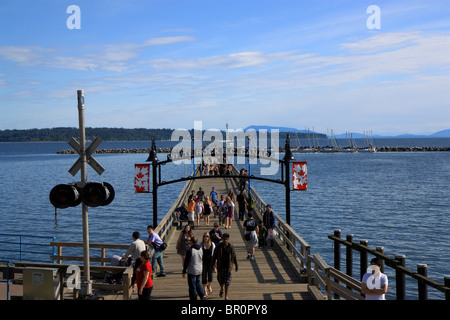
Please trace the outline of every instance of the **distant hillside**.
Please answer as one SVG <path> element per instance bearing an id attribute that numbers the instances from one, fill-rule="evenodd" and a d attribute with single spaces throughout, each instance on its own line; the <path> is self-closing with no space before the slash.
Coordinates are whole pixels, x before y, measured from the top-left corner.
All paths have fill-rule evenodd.
<path id="1" fill-rule="evenodd" d="M 104 141 L 150 141 L 154 135 L 156 140 L 170 140 L 173 129 L 145 129 L 103 128 L 93 128 L 87 127 L 85 130 L 87 140 L 92 140 L 97 136 L 101 137 Z M 69 141 L 72 137 L 79 138 L 79 128 L 74 128 L 60 127 L 58 128 L 41 129 L 11 130 L 0 130 L 0 142 L 33 142 L 56 141 Z"/>
<path id="2" fill-rule="evenodd" d="M 432 137 L 450 137 L 450 129 L 445 130 L 441 131 L 435 133 L 429 136 Z"/>
<path id="3" fill-rule="evenodd" d="M 313 135 L 313 131 L 300 130 L 295 128 L 285 127 L 272 126 L 260 125 L 253 125 L 245 128 L 244 131 L 246 131 L 250 129 L 253 129 L 257 131 L 263 129 L 267 130 L 268 134 L 270 134 L 270 131 L 273 130 L 278 129 L 279 131 L 279 135 L 280 139 L 284 140 L 286 136 L 287 133 L 289 133 L 292 139 L 294 135 L 296 139 L 297 138 L 302 139 L 312 138 L 310 137 Z M 318 138 L 327 138 L 326 134 L 318 133 L 314 132 L 314 134 Z"/>
<path id="4" fill-rule="evenodd" d="M 440 131 L 433 134 L 427 135 L 405 134 L 398 135 L 394 136 L 391 136 L 373 135 L 373 138 L 441 138 L 450 137 L 450 129 Z M 359 133 L 353 133 L 355 132 L 351 133 L 351 134 L 354 139 L 361 139 L 365 137 L 363 134 Z M 339 139 L 344 139 L 348 137 L 350 137 L 350 133 L 346 134 L 342 134 L 336 135 L 334 136 Z"/>
<path id="5" fill-rule="evenodd" d="M 56 127 L 58 128 L 34 129 L 26 129 L 0 130 L 0 142 L 38 142 L 61 141 L 69 141 L 72 137 L 79 138 L 79 129 L 74 127 Z M 150 141 L 154 135 L 156 140 L 170 140 L 174 129 L 149 129 L 139 128 L 135 129 L 115 128 L 96 128 L 86 127 L 86 140 L 92 140 L 97 136 L 101 137 L 104 141 Z M 270 138 L 270 129 L 280 129 L 279 138 L 284 141 L 287 132 L 291 133 L 296 132 L 296 138 L 307 138 L 307 134 L 303 133 L 296 129 L 280 127 L 257 126 L 253 126 L 245 129 L 244 131 L 252 127 L 256 130 L 261 129 L 268 129 L 268 138 Z M 317 138 L 326 138 L 326 135 L 321 134 L 317 134 Z M 226 133 L 222 131 L 224 138 Z M 189 133 L 193 134 L 192 128 Z"/>
<path id="6" fill-rule="evenodd" d="M 170 140 L 174 129 L 165 128 L 163 129 L 150 129 L 138 128 L 134 129 L 116 128 L 94 128 L 86 127 L 86 140 L 92 140 L 97 136 L 101 137 L 104 141 L 150 141 L 154 135 L 156 140 Z M 27 129 L 21 130 L 17 129 L 9 130 L 0 130 L 0 142 L 36 142 L 59 141 L 69 141 L 72 137 L 79 138 L 79 128 L 69 127 L 56 127 L 58 128 L 36 129 Z M 280 141 L 284 141 L 287 133 L 290 133 L 292 139 L 305 139 L 312 138 L 313 133 L 311 131 L 299 130 L 294 128 L 257 125 L 252 125 L 242 130 L 246 131 L 252 129 L 258 131 L 266 128 L 269 139 L 271 130 L 278 129 Z M 450 128 L 430 135 L 403 135 L 395 136 L 395 138 L 450 137 Z M 327 139 L 326 135 L 322 133 L 314 133 L 315 137 L 322 139 Z M 362 138 L 365 136 L 358 133 L 352 133 L 352 138 Z M 336 135 L 336 138 L 346 138 L 346 134 Z M 380 136 L 374 135 L 374 138 L 382 138 L 388 136 Z M 222 131 L 224 138 L 226 132 Z M 193 134 L 192 128 L 189 133 Z"/>

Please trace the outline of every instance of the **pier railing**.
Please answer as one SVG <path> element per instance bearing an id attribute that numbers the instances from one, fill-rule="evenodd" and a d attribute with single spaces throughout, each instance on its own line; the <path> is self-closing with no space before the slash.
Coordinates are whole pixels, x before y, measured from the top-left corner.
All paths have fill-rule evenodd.
<path id="1" fill-rule="evenodd" d="M 378 247 L 374 250 L 368 247 L 368 240 L 362 240 L 358 243 L 353 241 L 353 235 L 348 234 L 345 240 L 341 238 L 341 230 L 335 230 L 333 235 L 329 235 L 328 238 L 334 241 L 334 258 L 335 270 L 340 270 L 341 266 L 341 254 L 340 245 L 346 246 L 346 273 L 347 277 L 353 277 L 353 250 L 358 251 L 360 256 L 360 279 L 366 273 L 368 258 L 368 254 L 376 257 L 382 260 L 384 265 L 391 267 L 395 270 L 396 296 L 396 300 L 405 300 L 406 285 L 405 276 L 408 276 L 417 281 L 418 300 L 428 300 L 428 291 L 427 287 L 431 287 L 443 293 L 446 300 L 450 300 L 450 276 L 444 276 L 444 283 L 443 285 L 427 277 L 427 264 L 417 264 L 417 272 L 416 272 L 405 267 L 405 255 L 395 255 L 394 259 L 384 255 L 384 247 Z"/>
<path id="2" fill-rule="evenodd" d="M 394 260 L 383 253 L 383 247 L 378 247 L 374 250 L 367 246 L 367 240 L 362 240 L 358 243 L 352 241 L 352 235 L 347 235 L 347 240 L 340 239 L 340 230 L 336 230 L 334 235 L 327 236 L 334 241 L 334 267 L 327 264 L 319 254 L 312 254 L 310 245 L 289 226 L 278 214 L 274 212 L 276 229 L 279 237 L 279 242 L 287 254 L 291 256 L 291 261 L 297 272 L 306 277 L 312 293 L 316 299 L 328 299 L 363 300 L 364 296 L 361 291 L 361 282 L 353 277 L 352 264 L 353 250 L 359 251 L 360 257 L 360 280 L 367 269 L 368 263 L 368 254 L 381 258 L 385 264 L 395 270 L 396 292 L 397 300 L 405 300 L 405 275 L 417 280 L 418 295 L 419 301 L 428 299 L 427 287 L 431 287 L 443 293 L 446 300 L 450 300 L 450 276 L 445 276 L 443 285 L 427 277 L 427 267 L 423 264 L 417 264 L 417 272 L 405 268 L 405 255 L 396 255 Z M 251 193 L 255 208 L 261 213 L 265 211 L 266 203 L 252 187 Z M 341 244 L 346 246 L 346 272 L 341 272 L 340 249 Z"/>
<path id="3" fill-rule="evenodd" d="M 297 273 L 300 278 L 304 278 L 309 285 L 309 291 L 314 298 L 319 300 L 326 299 L 332 300 L 333 295 L 337 294 L 344 299 L 351 300 L 359 300 L 364 299 L 361 293 L 361 283 L 337 269 L 328 265 L 319 254 L 311 254 L 311 247 L 305 239 L 304 239 L 273 210 L 275 219 L 275 229 L 277 232 L 277 242 L 285 253 L 290 263 Z M 266 209 L 266 203 L 252 186 L 251 194 L 256 214 L 256 219 L 262 219 L 262 214 Z M 232 173 L 237 174 L 237 169 L 233 168 L 236 172 Z M 325 291 L 324 294 L 321 290 Z"/>
<path id="4" fill-rule="evenodd" d="M 296 271 L 300 274 L 304 274 L 306 268 L 308 264 L 308 258 L 311 249 L 309 244 L 300 236 L 274 211 L 275 223 L 275 229 L 280 240 L 282 244 L 292 257 L 296 261 L 299 263 L 298 268 Z M 262 220 L 262 216 L 258 214 L 258 212 L 263 213 L 266 209 L 267 204 L 260 196 L 252 186 L 251 190 L 251 194 L 253 201 L 254 206 L 256 210 L 258 219 Z"/>
<path id="5" fill-rule="evenodd" d="M 177 227 L 178 223 L 178 219 L 176 211 L 177 207 L 178 208 L 185 202 L 189 195 L 190 190 L 192 189 L 192 185 L 194 184 L 195 180 L 187 180 L 185 185 L 170 209 L 168 210 L 166 214 L 158 224 L 155 231 L 160 237 L 164 242 L 166 239 L 173 227 Z M 196 170 L 198 173 L 198 167 Z"/>

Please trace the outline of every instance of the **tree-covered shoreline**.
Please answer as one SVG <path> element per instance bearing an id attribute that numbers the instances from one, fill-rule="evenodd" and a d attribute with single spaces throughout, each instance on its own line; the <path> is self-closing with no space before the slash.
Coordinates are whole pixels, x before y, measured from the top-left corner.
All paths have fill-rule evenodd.
<path id="1" fill-rule="evenodd" d="M 104 141 L 150 141 L 154 136 L 157 141 L 167 140 L 171 140 L 174 129 L 165 128 L 161 129 L 153 129 L 137 128 L 133 129 L 123 128 L 107 128 L 105 127 L 97 128 L 85 127 L 86 140 L 92 140 L 97 136 L 101 137 Z M 67 141 L 74 137 L 79 138 L 79 129 L 74 127 L 58 127 L 56 128 L 32 129 L 12 129 L 0 130 L 0 142 L 46 142 Z M 296 133 L 297 138 L 307 138 L 306 133 Z M 279 135 L 280 139 L 285 139 L 286 133 L 280 131 Z M 317 138 L 326 138 L 326 135 L 317 133 Z M 193 135 L 193 130 L 191 129 L 189 134 Z M 225 138 L 225 132 L 222 132 L 223 137 Z M 270 136 L 270 130 L 267 135 Z"/>

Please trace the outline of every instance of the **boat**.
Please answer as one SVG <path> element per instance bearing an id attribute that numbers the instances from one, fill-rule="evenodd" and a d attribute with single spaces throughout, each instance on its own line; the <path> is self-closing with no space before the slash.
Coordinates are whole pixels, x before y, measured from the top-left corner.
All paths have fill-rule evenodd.
<path id="1" fill-rule="evenodd" d="M 366 142 L 368 146 L 359 149 L 359 152 L 377 152 L 377 148 L 374 146 L 372 134 L 371 132 L 364 132 L 364 138 L 365 144 Z"/>
<path id="2" fill-rule="evenodd" d="M 352 133 L 346 132 L 347 139 L 349 144 L 349 146 L 345 147 L 340 150 L 342 152 L 350 153 L 354 153 L 359 151 L 359 149 L 356 145 L 356 143 L 353 138 L 352 135 Z"/>

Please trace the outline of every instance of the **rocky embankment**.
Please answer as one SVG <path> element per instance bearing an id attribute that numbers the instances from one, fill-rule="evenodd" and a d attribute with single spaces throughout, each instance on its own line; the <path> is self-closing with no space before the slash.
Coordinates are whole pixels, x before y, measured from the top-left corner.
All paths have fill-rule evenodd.
<path id="1" fill-rule="evenodd" d="M 450 151 L 450 147 L 390 147 L 386 146 L 384 147 L 377 147 L 377 152 L 433 152 Z M 129 153 L 149 153 L 150 149 L 148 148 L 114 148 L 112 149 L 98 149 L 94 152 L 97 154 L 106 154 Z M 58 151 L 57 154 L 74 154 L 77 152 L 71 148 L 66 150 Z M 157 148 L 157 153 L 171 153 L 171 148 Z"/>
<path id="2" fill-rule="evenodd" d="M 450 147 L 377 147 L 377 152 L 435 152 L 446 151 L 450 151 Z"/>
<path id="3" fill-rule="evenodd" d="M 150 149 L 151 148 L 114 148 L 112 149 L 99 149 L 95 150 L 94 154 L 108 154 L 127 153 L 149 153 Z M 76 154 L 76 151 L 73 149 L 68 149 L 66 150 L 58 151 L 57 154 Z M 169 153 L 171 150 L 171 148 L 157 148 L 157 152 L 160 153 Z"/>

